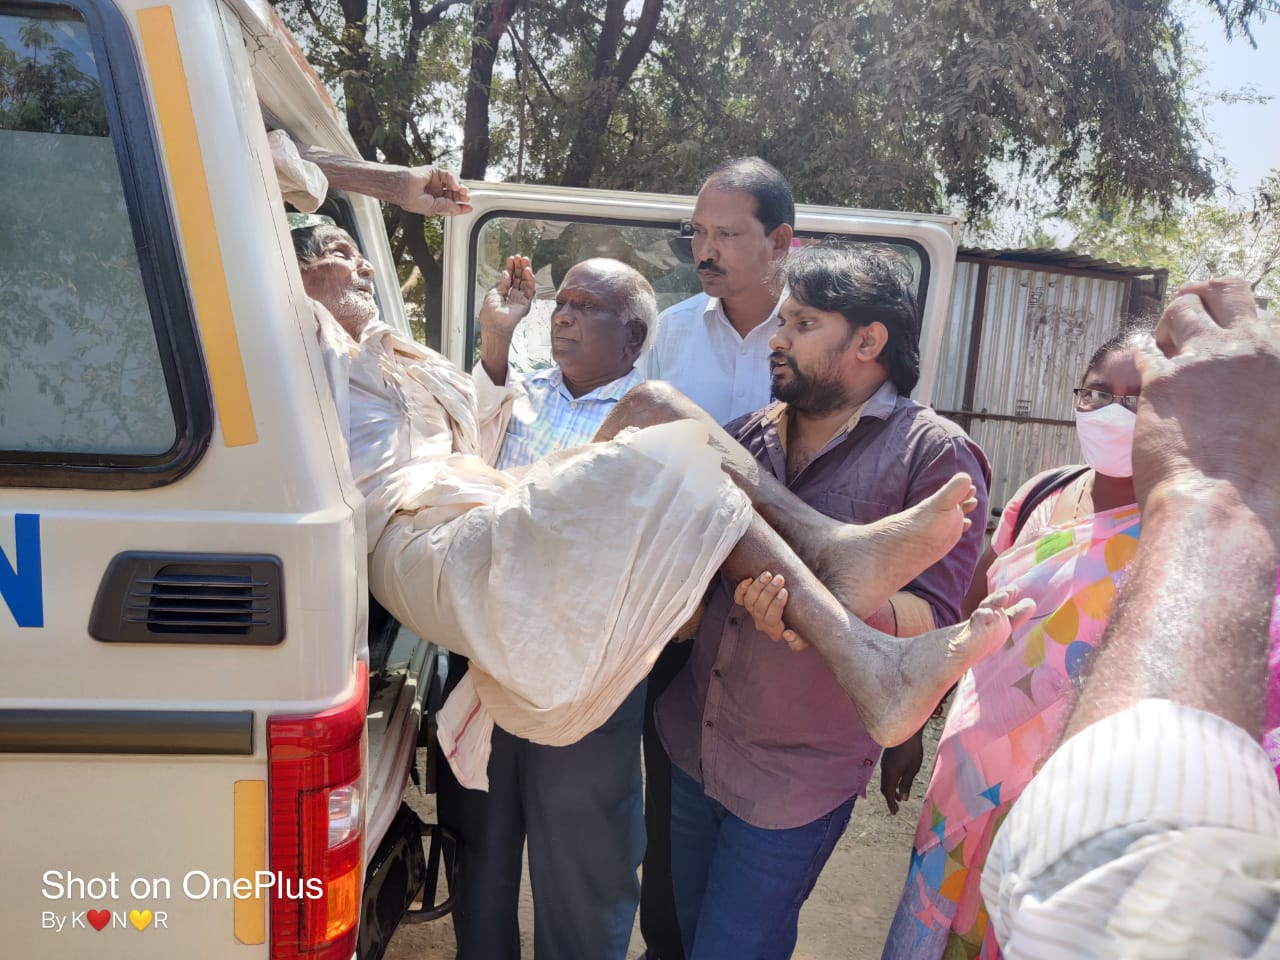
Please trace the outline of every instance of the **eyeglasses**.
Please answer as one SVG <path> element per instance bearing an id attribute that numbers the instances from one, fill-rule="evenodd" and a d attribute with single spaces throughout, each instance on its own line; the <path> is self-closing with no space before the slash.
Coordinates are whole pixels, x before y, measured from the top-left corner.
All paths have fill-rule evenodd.
<path id="1" fill-rule="evenodd" d="M 1099 390 L 1088 388 L 1075 388 L 1073 392 L 1076 404 L 1076 409 L 1083 412 L 1097 410 L 1114 403 L 1119 403 L 1129 411 L 1136 413 L 1140 399 L 1138 395 L 1128 396 L 1122 396 Z"/>

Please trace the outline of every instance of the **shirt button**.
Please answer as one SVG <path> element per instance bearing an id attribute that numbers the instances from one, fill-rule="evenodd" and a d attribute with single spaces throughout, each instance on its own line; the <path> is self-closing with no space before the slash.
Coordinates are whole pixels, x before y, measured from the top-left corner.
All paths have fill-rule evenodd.
<path id="1" fill-rule="evenodd" d="M 863 765 L 865 767 L 869 767 L 874 765 L 874 761 L 870 758 L 864 758 Z"/>
<path id="2" fill-rule="evenodd" d="M 723 675 L 721 669 L 713 669 L 712 676 L 716 678 L 721 678 Z"/>
<path id="3" fill-rule="evenodd" d="M 728 620 L 729 625 L 736 627 L 739 623 L 739 619 L 735 616 L 730 616 Z"/>
<path id="4" fill-rule="evenodd" d="M 704 723 L 705 727 L 710 728 L 714 726 L 713 722 L 707 719 Z"/>

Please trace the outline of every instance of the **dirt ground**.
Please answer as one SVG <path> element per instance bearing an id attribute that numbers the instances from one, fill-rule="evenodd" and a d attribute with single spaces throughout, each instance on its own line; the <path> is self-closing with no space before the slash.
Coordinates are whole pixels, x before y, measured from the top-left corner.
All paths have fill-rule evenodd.
<path id="1" fill-rule="evenodd" d="M 873 777 L 866 799 L 858 801 L 848 827 L 800 915 L 799 938 L 793 960 L 878 960 L 906 874 L 912 839 L 921 807 L 921 798 L 943 723 L 934 719 L 925 733 L 925 764 L 910 797 L 895 817 L 889 814 L 879 790 L 879 772 Z M 386 960 L 454 960 L 456 953 L 449 918 L 429 924 L 402 927 L 395 935 L 386 954 Z M 521 928 L 524 959 L 532 960 L 532 904 L 526 875 L 521 900 Z M 405 796 L 425 820 L 433 819 L 433 798 L 411 793 Z M 644 950 L 637 927 L 633 932 L 627 960 L 637 960 Z"/>

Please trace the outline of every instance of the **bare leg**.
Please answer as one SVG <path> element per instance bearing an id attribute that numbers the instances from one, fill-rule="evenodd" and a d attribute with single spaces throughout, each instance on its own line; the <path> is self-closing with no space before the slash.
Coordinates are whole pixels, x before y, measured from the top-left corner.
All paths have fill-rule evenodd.
<path id="1" fill-rule="evenodd" d="M 972 664 L 997 649 L 1010 636 L 1010 616 L 1003 607 L 1010 599 L 991 598 L 965 623 L 902 640 L 872 629 L 847 611 L 799 559 L 771 527 L 756 517 L 721 569 L 732 581 L 755 577 L 764 569 L 784 575 L 789 593 L 786 621 L 819 653 L 856 706 L 870 735 L 884 746 L 894 746 L 911 736 L 924 724 L 945 692 Z M 1027 615 L 1027 610 L 1012 610 L 1015 618 Z"/>
<path id="2" fill-rule="evenodd" d="M 865 526 L 846 524 L 825 516 L 796 497 L 695 404 L 666 383 L 650 382 L 633 389 L 617 404 L 596 435 L 596 440 L 608 440 L 627 426 L 645 427 L 680 419 L 695 419 L 710 432 L 712 446 L 721 453 L 724 470 L 749 497 L 757 512 L 784 540 L 848 610 L 861 617 L 871 616 L 896 591 L 947 554 L 970 523 L 963 515 L 977 505 L 970 478 L 961 473 L 929 499 L 903 512 Z M 765 565 L 748 574 L 752 577 L 763 569 L 778 569 Z"/>

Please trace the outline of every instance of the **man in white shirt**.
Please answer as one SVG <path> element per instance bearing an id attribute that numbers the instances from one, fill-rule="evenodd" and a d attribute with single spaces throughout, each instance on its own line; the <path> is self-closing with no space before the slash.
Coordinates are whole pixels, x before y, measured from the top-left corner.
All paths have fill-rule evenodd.
<path id="1" fill-rule="evenodd" d="M 473 381 L 435 351 L 401 339 L 377 319 L 372 269 L 348 234 L 331 226 L 293 231 L 304 287 L 313 299 L 326 366 L 363 504 L 371 591 L 405 626 L 471 658 L 471 670 L 440 713 L 439 735 L 460 781 L 482 785 L 493 725 L 549 746 L 574 743 L 606 720 L 648 672 L 657 653 L 692 614 L 716 569 L 741 580 L 774 569 L 787 581 L 794 628 L 810 637 L 880 742 L 896 742 L 920 724 L 944 689 L 1028 612 L 1009 594 L 994 595 L 967 623 L 902 642 L 868 627 L 857 615 L 877 612 L 898 586 L 946 555 L 966 528 L 978 498 L 971 478 L 959 473 L 937 493 L 891 517 L 863 525 L 836 522 L 795 497 L 698 407 L 665 384 L 640 384 L 619 400 L 590 444 L 554 452 L 519 477 L 491 467 L 495 431 L 479 418 Z"/>
<path id="2" fill-rule="evenodd" d="M 703 182 L 691 220 L 693 256 L 704 291 L 663 311 L 653 346 L 637 367 L 648 379 L 668 381 L 723 425 L 770 402 L 769 341 L 776 327 L 781 292 L 773 286 L 774 271 L 791 248 L 795 211 L 791 188 L 779 170 L 756 156 L 721 163 Z M 670 761 L 657 736 L 653 715 L 654 703 L 689 659 L 690 642 L 667 646 L 650 675 L 645 724 L 645 804 L 648 839 L 643 868 L 640 925 L 647 949 L 646 960 L 684 960 L 670 880 Z"/>
<path id="3" fill-rule="evenodd" d="M 981 888 L 1003 955 L 1010 960 L 1083 960 L 1087 958 L 1255 958 L 1280 956 L 1280 797 L 1274 768 L 1258 742 L 1266 718 L 1269 642 L 1280 642 L 1280 628 L 1268 638 L 1280 563 L 1280 492 L 1273 451 L 1280 428 L 1280 329 L 1273 318 L 1258 314 L 1249 284 L 1234 278 L 1185 285 L 1160 320 L 1156 343 L 1139 356 L 1142 389 L 1134 442 L 1134 478 L 1144 523 L 1139 549 L 1060 747 L 1023 793 L 995 838 Z"/>
<path id="4" fill-rule="evenodd" d="M 791 248 L 795 214 L 791 189 L 781 173 L 759 157 L 732 160 L 716 168 L 701 186 L 691 221 L 693 256 L 704 291 L 663 311 L 653 348 L 639 365 L 646 377 L 670 382 L 722 424 L 765 406 L 769 401 L 768 341 L 773 332 L 781 292 L 772 285 L 775 267 Z"/>
<path id="5" fill-rule="evenodd" d="M 437 715 L 440 744 L 460 782 L 483 787 L 494 727 L 547 746 L 571 745 L 605 724 L 648 673 L 658 652 L 692 613 L 717 568 L 736 580 L 773 569 L 786 579 L 793 627 L 811 640 L 880 742 L 896 742 L 920 724 L 938 698 L 975 658 L 999 644 L 1026 609 L 1009 595 L 994 598 L 962 628 L 938 630 L 905 644 L 869 628 L 856 617 L 879 609 L 896 588 L 945 554 L 956 542 L 977 499 L 971 479 L 959 474 L 934 496 L 882 522 L 859 526 L 837 523 L 797 499 L 696 406 L 664 384 L 640 384 L 615 404 L 593 443 L 551 453 L 519 479 L 490 467 L 493 433 L 478 415 L 473 381 L 435 352 L 401 339 L 377 319 L 372 270 L 349 235 L 330 226 L 294 231 L 304 287 L 315 300 L 319 331 L 357 487 L 365 498 L 364 525 L 370 548 L 369 589 L 403 625 L 471 658 L 471 668 Z M 810 567 L 787 546 L 803 549 Z"/>

